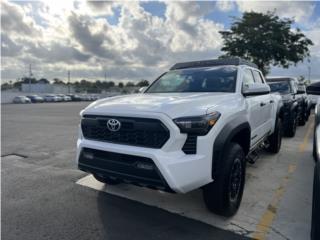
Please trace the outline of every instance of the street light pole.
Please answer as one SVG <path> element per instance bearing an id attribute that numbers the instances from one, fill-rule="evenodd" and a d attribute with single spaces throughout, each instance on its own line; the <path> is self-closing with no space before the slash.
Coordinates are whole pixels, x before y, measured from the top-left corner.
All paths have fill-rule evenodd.
<path id="1" fill-rule="evenodd" d="M 312 67 L 308 66 L 308 80 L 310 84 L 311 82 L 311 78 L 310 80 L 311 72 L 311 68 Z"/>
<path id="2" fill-rule="evenodd" d="M 70 95 L 70 71 L 68 71 L 68 92 Z"/>
<path id="3" fill-rule="evenodd" d="M 32 73 L 31 64 L 29 64 L 29 92 L 31 92 L 31 81 Z"/>

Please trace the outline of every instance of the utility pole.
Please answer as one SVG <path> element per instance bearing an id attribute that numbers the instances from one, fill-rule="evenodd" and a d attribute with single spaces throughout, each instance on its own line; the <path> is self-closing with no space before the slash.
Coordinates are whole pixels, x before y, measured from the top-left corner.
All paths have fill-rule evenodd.
<path id="1" fill-rule="evenodd" d="M 107 79 L 107 72 L 105 70 L 104 78 L 106 82 Z"/>
<path id="2" fill-rule="evenodd" d="M 311 68 L 312 67 L 308 66 L 308 80 L 310 84 L 311 82 L 311 78 L 310 80 L 311 72 Z"/>
<path id="3" fill-rule="evenodd" d="M 32 73 L 32 67 L 30 63 L 29 65 L 29 92 L 31 92 L 31 79 L 33 74 Z"/>
<path id="4" fill-rule="evenodd" d="M 68 92 L 70 95 L 70 71 L 68 71 Z"/>

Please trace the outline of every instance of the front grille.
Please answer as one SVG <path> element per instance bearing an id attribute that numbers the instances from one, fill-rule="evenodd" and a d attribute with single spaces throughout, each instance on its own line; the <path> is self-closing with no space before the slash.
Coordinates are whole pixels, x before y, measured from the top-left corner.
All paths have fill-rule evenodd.
<path id="1" fill-rule="evenodd" d="M 101 176 L 105 176 L 115 178 L 121 181 L 137 185 L 151 188 L 156 189 L 165 190 L 171 192 L 172 191 L 162 176 L 160 172 L 152 160 L 152 159 L 144 157 L 124 154 L 93 149 L 87 148 L 83 148 L 80 155 L 79 160 L 79 169 L 87 172 Z"/>
<path id="2" fill-rule="evenodd" d="M 197 142 L 197 136 L 192 134 L 188 134 L 186 141 L 182 149 L 182 151 L 186 154 L 196 154 Z"/>
<path id="3" fill-rule="evenodd" d="M 81 122 L 81 126 L 83 134 L 86 139 L 109 142 L 113 143 L 137 146 L 152 148 L 161 148 L 165 143 L 169 139 L 170 135 L 169 131 L 166 127 L 160 120 L 156 119 L 141 118 L 123 117 L 104 116 L 90 115 L 85 115 Z M 121 122 L 121 126 L 119 131 L 110 131 L 107 127 L 107 123 L 109 119 L 115 119 Z"/>

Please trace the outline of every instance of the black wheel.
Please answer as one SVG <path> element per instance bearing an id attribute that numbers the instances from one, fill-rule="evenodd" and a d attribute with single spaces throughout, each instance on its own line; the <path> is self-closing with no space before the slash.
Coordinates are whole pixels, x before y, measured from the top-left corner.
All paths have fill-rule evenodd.
<path id="1" fill-rule="evenodd" d="M 304 110 L 303 109 L 303 113 L 301 113 L 301 116 L 299 118 L 299 126 L 304 126 L 306 122 L 306 114 Z"/>
<path id="2" fill-rule="evenodd" d="M 313 194 L 312 214 L 311 233 L 311 239 L 314 240 L 320 239 L 320 164 L 318 161 L 317 163 L 314 172 Z"/>
<path id="3" fill-rule="evenodd" d="M 275 129 L 272 135 L 269 136 L 268 140 L 269 144 L 267 148 L 267 152 L 268 151 L 272 153 L 277 153 L 280 151 L 282 140 L 282 122 L 280 118 L 277 118 L 276 123 Z"/>
<path id="4" fill-rule="evenodd" d="M 296 113 L 292 113 L 291 117 L 290 118 L 289 125 L 286 130 L 286 136 L 290 137 L 294 137 L 296 132 L 297 124 L 297 115 Z"/>
<path id="5" fill-rule="evenodd" d="M 114 179 L 110 178 L 110 177 L 95 175 L 93 175 L 95 179 L 103 183 L 105 183 L 111 185 L 116 185 L 120 183 L 121 183 L 121 181 Z"/>
<path id="6" fill-rule="evenodd" d="M 212 212 L 226 217 L 230 217 L 234 215 L 237 211 L 240 205 L 242 198 L 244 188 L 245 180 L 245 170 L 246 166 L 245 155 L 243 150 L 239 144 L 235 143 L 231 143 L 224 154 L 223 159 L 223 164 L 219 167 L 217 176 L 213 182 L 207 185 L 203 189 L 203 195 L 204 201 L 208 209 Z"/>

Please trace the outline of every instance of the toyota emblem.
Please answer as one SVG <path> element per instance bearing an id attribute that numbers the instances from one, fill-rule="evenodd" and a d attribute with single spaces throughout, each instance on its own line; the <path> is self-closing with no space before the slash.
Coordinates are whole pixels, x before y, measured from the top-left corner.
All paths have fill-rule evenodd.
<path id="1" fill-rule="evenodd" d="M 119 131 L 119 130 L 121 126 L 120 120 L 119 122 L 117 119 L 109 119 L 107 122 L 107 127 L 109 130 L 114 132 Z"/>

